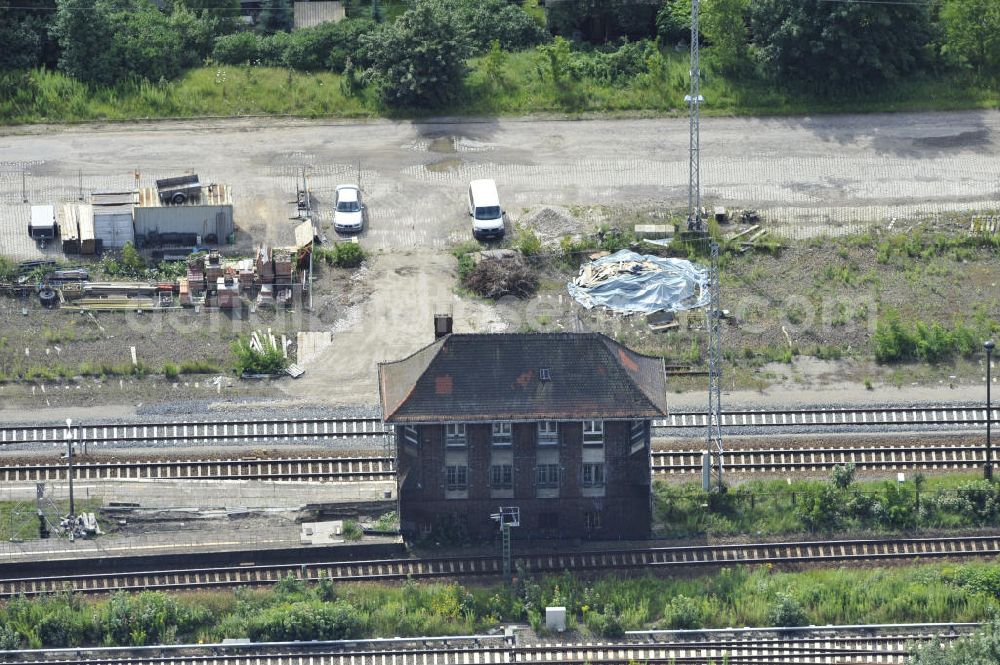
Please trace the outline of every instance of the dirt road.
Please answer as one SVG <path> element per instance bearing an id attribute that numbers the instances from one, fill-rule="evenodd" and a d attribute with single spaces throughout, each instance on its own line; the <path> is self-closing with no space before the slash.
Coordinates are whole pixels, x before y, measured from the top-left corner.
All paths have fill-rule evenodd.
<path id="1" fill-rule="evenodd" d="M 230 183 L 237 203 L 237 224 L 258 240 L 278 242 L 290 232 L 286 201 L 294 196 L 296 169 L 307 166 L 320 207 L 320 222 L 329 223 L 328 203 L 338 182 L 359 180 L 367 194 L 372 223 L 365 242 L 372 248 L 437 247 L 469 237 L 461 199 L 470 178 L 495 177 L 505 206 L 513 213 L 538 204 L 587 205 L 630 202 L 678 207 L 686 204 L 688 127 L 684 119 L 566 121 L 517 119 L 425 123 L 377 121 L 359 124 L 283 119 L 248 119 L 0 129 L 0 252 L 29 254 L 34 251 L 22 230 L 29 210 L 22 197 L 36 204 L 76 199 L 81 189 L 132 187 L 136 168 L 143 183 L 190 169 L 207 181 Z M 785 221 L 802 225 L 880 222 L 918 212 L 1000 208 L 998 145 L 1000 112 L 976 111 L 955 113 L 773 118 L 706 118 L 702 124 L 702 184 L 708 204 L 749 205 L 773 211 L 768 222 Z"/>
<path id="2" fill-rule="evenodd" d="M 318 207 L 318 222 L 329 231 L 331 198 L 337 183 L 357 180 L 364 189 L 371 217 L 361 244 L 377 254 L 365 277 L 371 296 L 333 323 L 334 343 L 311 364 L 306 378 L 285 387 L 294 399 L 333 403 L 372 403 L 375 398 L 375 366 L 378 361 L 403 357 L 432 340 L 431 318 L 436 309 L 453 302 L 454 259 L 442 250 L 471 236 L 462 198 L 469 179 L 495 177 L 505 206 L 515 220 L 527 210 L 542 204 L 648 209 L 686 205 L 688 126 L 684 119 L 598 119 L 579 121 L 528 119 L 353 123 L 280 119 L 246 119 L 0 129 L 0 253 L 25 258 L 39 254 L 24 232 L 31 204 L 76 200 L 82 190 L 132 188 L 137 170 L 142 184 L 190 169 L 204 180 L 229 184 L 234 192 L 236 222 L 249 241 L 288 242 L 294 223 L 287 218 L 299 168 L 306 167 Z M 831 229 L 848 230 L 923 213 L 1000 210 L 1000 112 L 978 111 L 956 113 L 772 118 L 706 118 L 702 125 L 702 184 L 707 205 L 752 206 L 767 211 L 770 228 L 793 236 Z M 464 301 L 456 317 L 457 332 L 502 329 L 502 319 L 491 306 Z"/>

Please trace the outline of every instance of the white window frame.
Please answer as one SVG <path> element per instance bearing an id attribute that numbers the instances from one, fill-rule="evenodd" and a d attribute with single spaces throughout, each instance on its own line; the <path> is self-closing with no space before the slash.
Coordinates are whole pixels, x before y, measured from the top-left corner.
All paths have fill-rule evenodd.
<path id="1" fill-rule="evenodd" d="M 585 528 L 589 530 L 596 530 L 602 528 L 602 519 L 600 511 L 588 511 L 584 513 L 585 521 Z"/>
<path id="2" fill-rule="evenodd" d="M 558 421 L 539 421 L 537 424 L 537 442 L 539 446 L 543 446 L 558 445 L 559 441 L 559 425 Z"/>
<path id="3" fill-rule="evenodd" d="M 513 464 L 493 464 L 490 470 L 490 487 L 493 489 L 513 489 Z"/>
<path id="4" fill-rule="evenodd" d="M 536 468 L 536 484 L 538 487 L 551 488 L 558 488 L 560 483 L 560 464 L 539 464 Z"/>
<path id="5" fill-rule="evenodd" d="M 583 431 L 583 445 L 604 445 L 605 429 L 603 420 L 587 420 L 582 423 Z"/>
<path id="6" fill-rule="evenodd" d="M 468 491 L 468 467 L 465 465 L 446 465 L 446 491 Z"/>
<path id="7" fill-rule="evenodd" d="M 498 421 L 491 424 L 491 442 L 493 446 L 502 447 L 510 447 L 513 441 L 512 432 L 512 423 L 508 421 Z"/>
<path id="8" fill-rule="evenodd" d="M 467 444 L 467 428 L 466 423 L 449 423 L 445 425 L 445 445 L 448 447 L 465 447 Z"/>
<path id="9" fill-rule="evenodd" d="M 605 471 L 605 463 L 584 463 L 582 469 L 582 485 L 585 487 L 601 487 L 606 484 Z"/>

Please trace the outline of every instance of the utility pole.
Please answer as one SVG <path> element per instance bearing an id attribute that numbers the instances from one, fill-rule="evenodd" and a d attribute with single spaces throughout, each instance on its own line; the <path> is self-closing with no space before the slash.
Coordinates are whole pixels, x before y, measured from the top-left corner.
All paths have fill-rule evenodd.
<path id="1" fill-rule="evenodd" d="M 511 528 L 519 526 L 519 507 L 500 507 L 499 512 L 495 514 L 491 514 L 491 519 L 499 523 L 502 541 L 502 557 L 503 575 L 506 580 L 511 581 L 512 577 L 512 557 Z"/>
<path id="2" fill-rule="evenodd" d="M 986 461 L 984 467 L 984 478 L 988 481 L 992 481 L 993 475 L 993 466 L 991 436 L 992 409 L 991 402 L 991 357 L 995 344 L 992 339 L 984 342 L 984 348 L 986 352 L 986 430 Z"/>
<path id="3" fill-rule="evenodd" d="M 72 419 L 67 417 L 66 422 L 67 427 L 66 431 L 67 449 L 67 474 L 69 486 L 69 518 L 75 517 L 75 508 L 73 483 L 74 479 L 73 466 L 73 442 Z"/>
<path id="4" fill-rule="evenodd" d="M 700 187 L 700 176 L 699 172 L 700 162 L 700 106 L 704 100 L 700 93 L 700 59 L 699 36 L 699 0 L 692 0 L 690 62 L 690 91 L 684 101 L 689 105 L 690 127 L 689 160 L 689 186 L 687 227 L 689 231 L 703 231 L 703 225 L 701 216 Z"/>
<path id="5" fill-rule="evenodd" d="M 709 373 L 709 388 L 706 462 L 708 466 L 703 478 L 703 488 L 707 491 L 712 488 L 712 470 L 714 470 L 716 488 L 720 492 L 724 490 L 723 477 L 723 446 L 721 430 L 721 404 L 722 358 L 720 321 L 722 317 L 718 262 L 719 245 L 712 240 L 710 247 L 711 251 L 711 263 L 709 277 L 710 300 L 707 318 L 707 324 L 709 335 L 708 351 Z"/>

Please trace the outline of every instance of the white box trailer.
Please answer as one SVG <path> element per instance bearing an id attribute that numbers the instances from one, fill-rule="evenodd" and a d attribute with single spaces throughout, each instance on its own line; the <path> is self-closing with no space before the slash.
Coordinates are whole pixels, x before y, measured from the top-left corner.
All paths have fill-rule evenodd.
<path id="1" fill-rule="evenodd" d="M 30 237 L 36 240 L 51 240 L 55 238 L 57 234 L 57 229 L 55 213 L 55 207 L 52 205 L 35 205 L 31 207 L 31 216 L 28 228 L 28 233 Z"/>

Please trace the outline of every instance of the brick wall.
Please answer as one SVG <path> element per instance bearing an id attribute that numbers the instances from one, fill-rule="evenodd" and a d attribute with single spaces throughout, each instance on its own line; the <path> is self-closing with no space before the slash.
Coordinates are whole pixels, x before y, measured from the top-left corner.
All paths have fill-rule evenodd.
<path id="1" fill-rule="evenodd" d="M 545 446 L 546 450 L 557 449 L 561 473 L 558 498 L 538 498 L 536 488 L 537 428 L 535 423 L 513 423 L 510 451 L 513 459 L 514 498 L 493 498 L 490 487 L 490 469 L 493 452 L 490 423 L 467 425 L 468 499 L 445 499 L 445 459 L 456 460 L 456 449 L 445 447 L 445 430 L 443 425 L 416 426 L 419 447 L 406 443 L 403 427 L 397 427 L 397 438 L 400 478 L 406 478 L 399 490 L 402 529 L 407 536 L 419 535 L 422 527 L 449 530 L 452 537 L 464 533 L 474 539 L 492 538 L 499 530 L 489 517 L 501 506 L 518 506 L 521 512 L 521 527 L 515 530 L 516 538 L 583 537 L 603 539 L 645 538 L 649 535 L 651 518 L 649 448 L 649 423 L 641 430 L 642 448 L 633 453 L 634 435 L 629 421 L 606 421 L 604 427 L 605 496 L 584 496 L 581 487 L 583 475 L 583 428 L 580 422 L 560 422 L 558 446 Z M 587 513 L 599 516 L 600 527 L 588 528 Z"/>

